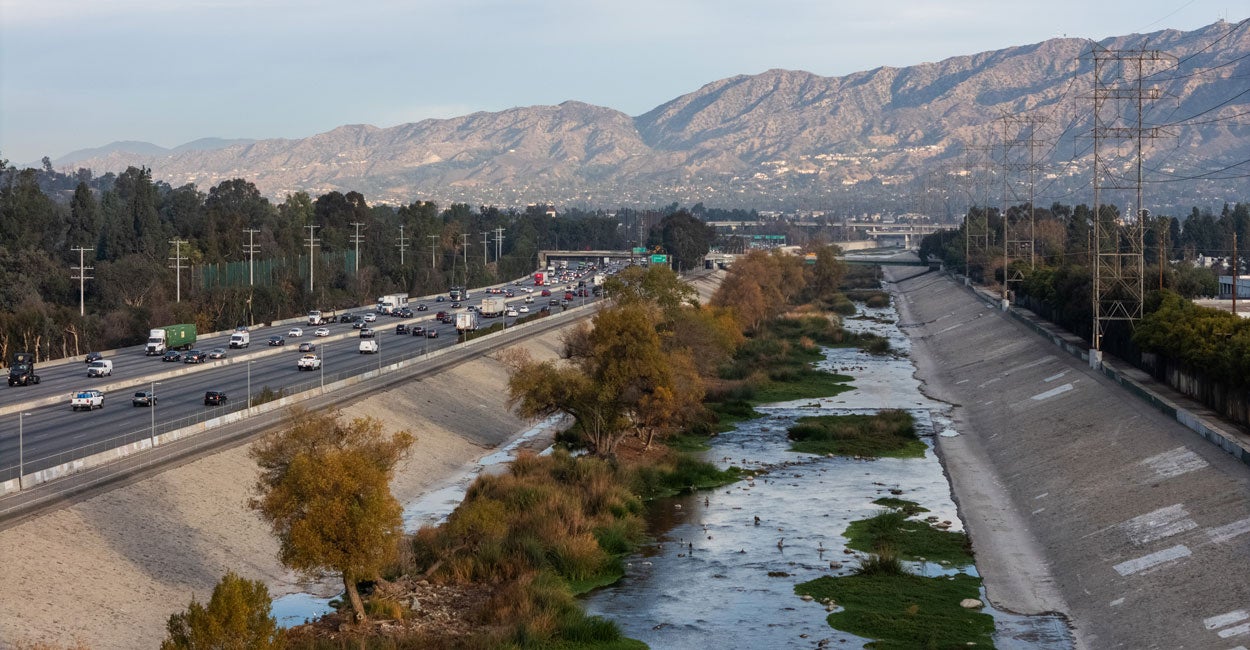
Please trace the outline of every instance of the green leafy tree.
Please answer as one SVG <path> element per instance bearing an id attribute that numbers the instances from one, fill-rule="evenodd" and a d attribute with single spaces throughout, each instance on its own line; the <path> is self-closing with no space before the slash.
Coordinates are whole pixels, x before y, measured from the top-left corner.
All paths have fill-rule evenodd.
<path id="1" fill-rule="evenodd" d="M 171 615 L 167 623 L 168 636 L 161 644 L 161 650 L 276 650 L 285 647 L 285 636 L 271 614 L 272 602 L 264 582 L 245 579 L 229 571 L 215 587 L 207 605 L 201 604 L 193 598 L 185 612 Z"/>
<path id="2" fill-rule="evenodd" d="M 715 230 L 685 210 L 681 210 L 669 215 L 662 220 L 658 226 L 661 232 L 661 240 L 666 251 L 673 256 L 678 270 L 685 271 L 697 266 L 710 249 L 711 242 L 715 240 Z"/>
<path id="3" fill-rule="evenodd" d="M 333 412 L 316 413 L 293 409 L 288 427 L 263 438 L 249 452 L 263 470 L 255 488 L 257 495 L 249 504 L 270 524 L 280 543 L 280 558 L 286 566 L 308 573 L 331 571 L 340 573 L 357 622 L 367 618 L 356 583 L 377 578 L 384 567 L 395 559 L 402 533 L 402 507 L 388 489 L 395 465 L 416 439 L 405 430 L 386 437 L 378 420 L 360 417 L 344 426 Z"/>

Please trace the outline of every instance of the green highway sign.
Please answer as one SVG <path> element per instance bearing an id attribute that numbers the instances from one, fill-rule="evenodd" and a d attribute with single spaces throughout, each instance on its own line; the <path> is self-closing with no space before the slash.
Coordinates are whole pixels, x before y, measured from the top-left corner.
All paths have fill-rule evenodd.
<path id="1" fill-rule="evenodd" d="M 636 247 L 632 249 L 632 253 L 637 254 L 645 254 L 646 252 L 646 248 L 642 247 Z"/>
<path id="2" fill-rule="evenodd" d="M 668 255 L 652 255 L 650 258 L 650 263 L 660 264 L 664 264 L 668 262 Z"/>

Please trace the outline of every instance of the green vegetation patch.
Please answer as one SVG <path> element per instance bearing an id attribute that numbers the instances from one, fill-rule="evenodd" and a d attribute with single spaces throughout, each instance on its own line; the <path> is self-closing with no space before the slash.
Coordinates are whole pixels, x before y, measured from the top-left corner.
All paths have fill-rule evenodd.
<path id="1" fill-rule="evenodd" d="M 737 466 L 722 470 L 709 463 L 680 454 L 674 454 L 669 461 L 636 467 L 634 485 L 635 493 L 648 500 L 719 487 L 738 481 L 743 473 Z"/>
<path id="2" fill-rule="evenodd" d="M 787 432 L 792 441 L 791 450 L 804 453 L 875 457 L 922 458 L 927 448 L 915 433 L 914 420 L 908 412 L 899 410 L 885 410 L 873 415 L 825 415 L 800 418 Z"/>
<path id="3" fill-rule="evenodd" d="M 830 627 L 875 640 L 870 646 L 876 650 L 907 650 L 919 648 L 993 647 L 994 621 L 989 614 L 962 608 L 959 603 L 965 598 L 979 598 L 981 579 L 964 574 L 927 578 L 906 573 L 876 575 L 827 576 L 795 586 L 796 593 L 810 596 L 821 602 L 831 600 L 844 609 L 826 617 Z"/>
<path id="4" fill-rule="evenodd" d="M 758 404 L 804 399 L 832 397 L 854 388 L 847 383 L 854 379 L 849 376 L 835 374 L 806 367 L 794 369 L 789 368 L 770 372 L 767 380 L 757 387 L 754 402 Z"/>
<path id="5" fill-rule="evenodd" d="M 872 503 L 903 512 L 909 516 L 913 516 L 920 513 L 929 512 L 929 510 L 912 501 L 890 497 L 885 497 L 874 500 Z"/>
<path id="6" fill-rule="evenodd" d="M 464 342 L 485 336 L 497 332 L 503 331 L 505 327 L 503 323 L 495 323 L 487 327 L 474 330 L 461 332 L 459 335 L 459 342 Z"/>
<path id="7" fill-rule="evenodd" d="M 888 549 L 903 560 L 918 561 L 922 558 L 930 562 L 948 563 L 955 566 L 966 566 L 974 564 L 969 540 L 965 533 L 939 530 L 925 522 L 909 518 L 905 512 L 896 510 L 882 513 L 869 519 L 852 522 L 844 535 L 849 539 L 848 547 L 859 551 L 878 552 L 882 549 Z"/>

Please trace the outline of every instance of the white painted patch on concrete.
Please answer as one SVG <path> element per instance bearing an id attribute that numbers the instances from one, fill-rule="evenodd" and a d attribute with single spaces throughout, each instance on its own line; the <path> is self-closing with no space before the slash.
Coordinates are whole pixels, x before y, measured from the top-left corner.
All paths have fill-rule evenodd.
<path id="1" fill-rule="evenodd" d="M 1035 496 L 1034 499 L 1040 499 L 1045 497 L 1049 494 L 1048 492 L 1044 492 Z"/>
<path id="2" fill-rule="evenodd" d="M 1042 401 L 1062 394 L 1073 390 L 1073 386 L 1071 383 L 1067 383 L 1045 392 L 1032 396 L 1031 400 L 1038 401 Z"/>
<path id="3" fill-rule="evenodd" d="M 937 335 L 945 333 L 960 327 L 963 323 L 957 323 L 957 324 L 947 327 L 935 333 Z"/>
<path id="4" fill-rule="evenodd" d="M 966 383 L 971 380 L 967 379 L 963 379 L 956 382 L 955 381 L 955 385 L 960 385 Z"/>
<path id="5" fill-rule="evenodd" d="M 1013 367 L 1003 371 L 1002 375 L 1009 375 L 1016 372 L 1045 364 L 1057 359 L 1054 355 L 1048 355 L 1040 359 Z"/>
<path id="6" fill-rule="evenodd" d="M 1221 630 L 1217 633 L 1220 638 L 1228 638 L 1245 634 L 1250 633 L 1250 623 L 1247 623 Z"/>
<path id="7" fill-rule="evenodd" d="M 989 385 L 1002 380 L 1002 377 L 993 378 L 986 381 L 978 385 L 979 389 Z"/>
<path id="8" fill-rule="evenodd" d="M 1178 545 L 1115 565 L 1114 570 L 1122 576 L 1126 576 L 1157 567 L 1157 566 L 1192 555 L 1191 551 L 1184 545 Z"/>
<path id="9" fill-rule="evenodd" d="M 1230 612 L 1210 617 L 1203 620 L 1203 624 L 1207 630 L 1212 630 L 1243 621 L 1250 618 L 1250 614 L 1245 610 L 1235 610 Z"/>
<path id="10" fill-rule="evenodd" d="M 1114 600 L 1109 603 L 1109 606 L 1114 607 L 1121 605 L 1125 602 L 1125 598 L 1122 597 Z"/>
<path id="11" fill-rule="evenodd" d="M 1179 447 L 1143 460 L 1141 464 L 1146 466 L 1160 479 L 1170 478 L 1208 467 L 1208 463 L 1194 452 L 1185 447 Z"/>
<path id="12" fill-rule="evenodd" d="M 1246 650 L 1248 649 L 1244 646 L 1238 646 L 1234 648 L 1229 649 L 1232 650 Z"/>
<path id="13" fill-rule="evenodd" d="M 1069 372 L 1065 369 L 1064 371 L 1046 378 L 1043 381 L 1047 383 L 1057 380 L 1065 376 Z"/>
<path id="14" fill-rule="evenodd" d="M 1222 543 L 1244 534 L 1250 531 L 1250 517 L 1221 526 L 1213 528 L 1207 530 L 1207 533 L 1213 543 Z"/>
<path id="15" fill-rule="evenodd" d="M 1131 541 L 1139 545 L 1148 543 L 1190 530 L 1198 527 L 1197 523 L 1188 517 L 1188 513 L 1181 504 L 1174 504 L 1131 519 L 1119 525 Z"/>
<path id="16" fill-rule="evenodd" d="M 1032 511 L 1032 514 L 1035 515 L 1039 514 L 1044 511 L 1045 511 L 1045 507 Z"/>

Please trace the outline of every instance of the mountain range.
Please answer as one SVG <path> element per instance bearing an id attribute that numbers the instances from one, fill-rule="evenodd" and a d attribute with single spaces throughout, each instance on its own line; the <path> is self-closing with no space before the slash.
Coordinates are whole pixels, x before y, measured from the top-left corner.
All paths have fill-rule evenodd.
<path id="1" fill-rule="evenodd" d="M 72 153 L 53 162 L 58 168 L 88 168 L 97 174 L 143 165 L 174 187 L 192 183 L 204 190 L 228 179 L 245 178 L 274 200 L 295 192 L 359 191 L 371 202 L 400 204 L 420 200 L 517 207 L 535 203 L 593 208 L 650 207 L 678 203 L 767 210 L 823 210 L 846 213 L 883 212 L 959 213 L 968 205 L 1036 200 L 1037 204 L 1090 202 L 1095 134 L 1099 135 L 1102 187 L 1132 185 L 1136 140 L 1125 136 L 1142 133 L 1146 205 L 1173 211 L 1250 199 L 1250 27 L 1221 21 L 1194 31 L 1165 30 L 1093 41 L 1064 38 L 901 68 L 883 67 L 839 77 L 824 77 L 802 71 L 776 70 L 718 80 L 633 118 L 614 109 L 572 101 L 553 106 L 530 106 L 392 126 L 347 125 L 302 139 L 201 140 L 169 150 L 145 143 L 123 143 Z M 1145 97 L 1141 131 L 1136 120 L 1136 94 Z M 1104 202 L 1123 201 L 1122 191 L 1107 189 Z"/>

